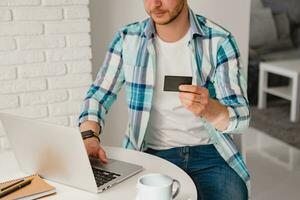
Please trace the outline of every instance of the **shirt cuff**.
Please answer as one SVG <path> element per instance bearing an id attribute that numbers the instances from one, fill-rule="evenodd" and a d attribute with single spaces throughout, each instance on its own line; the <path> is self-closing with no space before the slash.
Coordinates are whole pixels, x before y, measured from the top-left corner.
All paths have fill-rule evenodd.
<path id="1" fill-rule="evenodd" d="M 218 131 L 221 133 L 230 133 L 236 129 L 237 125 L 238 122 L 236 113 L 234 109 L 232 107 L 228 106 L 227 105 L 227 109 L 229 114 L 229 124 L 226 130 L 222 131 Z"/>
<path id="2" fill-rule="evenodd" d="M 80 124 L 85 122 L 88 121 L 93 121 L 97 123 L 101 126 L 101 129 L 104 125 L 104 122 L 96 115 L 92 114 L 88 114 L 88 115 L 80 117 L 78 122 L 78 126 L 80 126 Z"/>
<path id="3" fill-rule="evenodd" d="M 106 110 L 102 107 L 99 107 L 99 104 L 95 99 L 91 98 L 86 100 L 85 101 L 83 104 L 82 111 L 78 121 L 78 125 L 79 127 L 81 123 L 88 121 L 93 121 L 99 124 L 101 129 L 101 131 L 104 126 L 105 125 L 104 120 Z"/>

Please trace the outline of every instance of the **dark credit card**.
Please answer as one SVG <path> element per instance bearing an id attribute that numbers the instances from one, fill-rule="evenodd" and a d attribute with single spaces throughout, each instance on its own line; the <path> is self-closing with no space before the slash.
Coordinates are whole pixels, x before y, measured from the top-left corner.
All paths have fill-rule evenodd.
<path id="1" fill-rule="evenodd" d="M 179 91 L 178 87 L 181 85 L 192 85 L 192 77 L 186 76 L 165 76 L 164 83 L 164 91 Z"/>

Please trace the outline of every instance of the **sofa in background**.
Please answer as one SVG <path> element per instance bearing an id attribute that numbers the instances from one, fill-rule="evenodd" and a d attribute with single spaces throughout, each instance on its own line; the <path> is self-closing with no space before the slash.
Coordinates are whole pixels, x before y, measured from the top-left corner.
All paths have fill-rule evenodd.
<path id="1" fill-rule="evenodd" d="M 250 39 L 248 75 L 248 96 L 251 105 L 257 105 L 259 68 L 259 63 L 263 61 L 270 61 L 300 58 L 300 0 L 252 0 L 251 7 Z M 286 78 L 274 75 L 270 75 L 269 82 L 270 86 L 287 85 L 289 80 Z"/>

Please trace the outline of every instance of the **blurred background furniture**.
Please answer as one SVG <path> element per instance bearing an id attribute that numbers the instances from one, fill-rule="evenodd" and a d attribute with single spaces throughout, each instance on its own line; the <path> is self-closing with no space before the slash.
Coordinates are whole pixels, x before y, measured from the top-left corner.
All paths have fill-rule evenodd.
<path id="1" fill-rule="evenodd" d="M 258 105 L 259 109 L 266 108 L 267 104 L 267 95 L 268 93 L 291 101 L 290 115 L 290 119 L 292 122 L 296 122 L 299 120 L 300 100 L 299 102 L 300 95 L 299 97 L 300 83 L 300 59 L 296 60 L 287 60 L 283 61 L 265 62 L 261 62 L 259 68 L 259 98 Z M 277 74 L 291 79 L 289 86 L 268 87 L 268 77 L 270 73 Z"/>
<path id="2" fill-rule="evenodd" d="M 266 62 L 282 60 L 286 60 L 300 58 L 300 0 L 252 0 L 251 10 L 250 41 L 248 73 L 248 96 L 251 105 L 257 105 L 258 93 L 259 65 L 260 62 Z M 271 74 L 268 80 L 268 84 L 271 86 L 282 86 L 290 84 L 288 78 Z"/>
<path id="3" fill-rule="evenodd" d="M 288 62 L 296 59 L 300 59 L 300 0 L 251 0 L 251 9 L 249 54 L 248 77 L 248 94 L 250 105 L 251 119 L 250 126 L 284 143 L 292 146 L 300 150 L 300 137 L 299 133 L 300 127 L 300 122 L 295 123 L 290 120 L 291 103 L 288 99 L 290 93 L 282 93 L 278 96 L 278 91 L 272 93 L 268 92 L 266 96 L 267 97 L 268 107 L 264 109 L 257 109 L 258 97 L 259 69 L 260 63 Z M 265 83 L 269 87 L 286 87 L 293 84 L 289 78 L 283 74 L 277 73 L 268 73 L 268 80 L 264 79 Z M 289 154 L 285 154 L 284 158 L 290 158 Z"/>

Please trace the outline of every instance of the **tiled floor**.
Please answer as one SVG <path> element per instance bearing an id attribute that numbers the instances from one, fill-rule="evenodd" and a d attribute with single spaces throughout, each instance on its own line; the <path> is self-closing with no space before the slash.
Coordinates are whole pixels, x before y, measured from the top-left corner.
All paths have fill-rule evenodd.
<path id="1" fill-rule="evenodd" d="M 251 188 L 251 200 L 300 200 L 300 170 L 294 171 L 288 169 L 278 164 L 271 159 L 267 157 L 260 153 L 258 149 L 253 148 L 246 151 L 246 155 L 247 163 L 252 177 Z M 252 147 L 256 147 L 253 144 Z"/>

